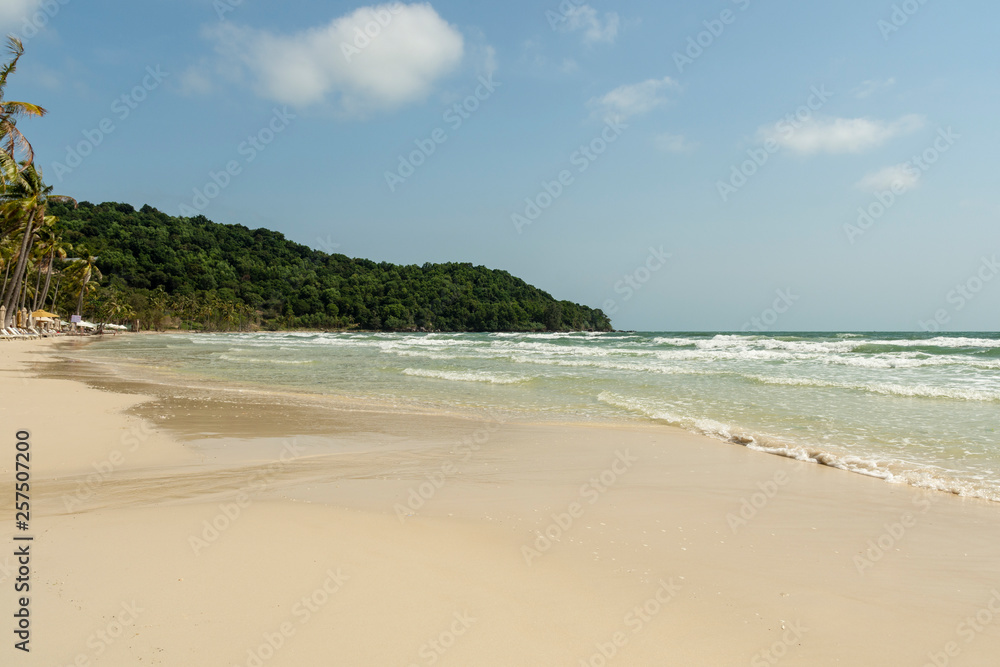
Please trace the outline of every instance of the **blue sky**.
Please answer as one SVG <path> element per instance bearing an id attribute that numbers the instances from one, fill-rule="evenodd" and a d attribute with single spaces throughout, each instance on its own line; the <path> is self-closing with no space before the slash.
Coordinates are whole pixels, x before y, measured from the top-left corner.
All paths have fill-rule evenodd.
<path id="1" fill-rule="evenodd" d="M 653 330 L 997 330 L 1000 326 L 1000 170 L 996 168 L 1000 7 L 984 1 L 811 3 L 715 0 L 682 3 L 589 1 L 362 5 L 345 2 L 233 0 L 148 0 L 142 3 L 70 0 L 5 0 L 0 3 L 0 28 L 23 37 L 27 52 L 6 96 L 44 105 L 49 116 L 22 122 L 50 184 L 79 199 L 149 204 L 174 215 L 200 213 L 215 221 L 276 229 L 311 247 L 396 263 L 467 261 L 509 271 L 561 298 L 608 309 L 617 328 Z"/>

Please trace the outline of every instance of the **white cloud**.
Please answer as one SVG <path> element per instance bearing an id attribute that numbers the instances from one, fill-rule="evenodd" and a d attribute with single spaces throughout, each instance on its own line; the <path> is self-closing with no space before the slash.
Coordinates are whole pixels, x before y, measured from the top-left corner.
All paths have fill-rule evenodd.
<path id="1" fill-rule="evenodd" d="M 881 90 L 892 87 L 896 82 L 894 78 L 890 78 L 883 81 L 873 80 L 867 80 L 861 83 L 858 87 L 851 91 L 854 96 L 859 99 L 864 99 Z"/>
<path id="2" fill-rule="evenodd" d="M 879 146 L 894 137 L 912 132 L 922 127 L 924 123 L 922 116 L 908 115 L 891 122 L 858 118 L 811 118 L 797 126 L 785 120 L 773 126 L 759 127 L 758 138 L 761 142 L 774 141 L 778 146 L 803 154 L 828 153 L 859 153 Z"/>
<path id="3" fill-rule="evenodd" d="M 697 148 L 697 144 L 690 142 L 687 138 L 682 135 L 676 135 L 668 133 L 658 134 L 654 139 L 654 144 L 659 150 L 670 153 L 685 153 L 693 151 Z"/>
<path id="4" fill-rule="evenodd" d="M 297 106 L 307 106 L 332 100 L 349 114 L 363 114 L 374 110 L 395 108 L 424 98 L 432 89 L 436 81 L 454 69 L 464 58 L 464 40 L 462 34 L 440 17 L 430 4 L 392 4 L 361 8 L 326 25 L 287 35 L 225 23 L 207 31 L 222 59 L 219 68 L 229 67 L 249 76 L 256 92 L 262 97 Z M 198 81 L 193 72 L 189 79 Z"/>
<path id="5" fill-rule="evenodd" d="M 475 69 L 476 74 L 488 78 L 499 70 L 498 54 L 496 48 L 489 44 L 485 34 L 476 28 L 467 29 L 465 36 L 464 60 Z"/>
<path id="6" fill-rule="evenodd" d="M 650 79 L 640 83 L 620 86 L 601 97 L 591 99 L 587 106 L 593 108 L 596 115 L 602 118 L 612 116 L 623 120 L 628 117 L 644 114 L 667 103 L 668 99 L 665 94 L 667 89 L 677 88 L 678 84 L 668 76 L 662 79 Z"/>
<path id="7" fill-rule="evenodd" d="M 3 30 L 4 34 L 10 32 L 18 34 L 23 26 L 23 21 L 37 10 L 41 4 L 41 0 L 0 0 L 0 26 Z"/>
<path id="8" fill-rule="evenodd" d="M 596 10 L 586 4 L 568 9 L 563 12 L 563 21 L 556 25 L 564 32 L 583 31 L 583 41 L 588 44 L 601 43 L 614 43 L 618 34 L 620 23 L 620 16 L 614 12 L 605 13 L 603 23 Z"/>
<path id="9" fill-rule="evenodd" d="M 898 195 L 914 188 L 918 185 L 921 174 L 919 170 L 912 165 L 904 163 L 884 168 L 867 175 L 856 184 L 857 188 L 868 191 L 877 191 L 894 190 Z"/>

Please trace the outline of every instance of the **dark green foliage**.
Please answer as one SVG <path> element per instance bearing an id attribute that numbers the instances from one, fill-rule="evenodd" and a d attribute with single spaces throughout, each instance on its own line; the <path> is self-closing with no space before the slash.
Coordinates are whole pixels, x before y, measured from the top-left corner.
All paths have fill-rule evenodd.
<path id="1" fill-rule="evenodd" d="M 106 281 L 122 287 L 132 300 L 162 290 L 173 299 L 221 302 L 259 310 L 265 328 L 359 328 L 390 330 L 497 331 L 550 330 L 611 330 L 611 323 L 603 312 L 566 301 L 556 301 L 548 294 L 503 271 L 459 263 L 400 266 L 320 252 L 287 240 L 279 232 L 213 223 L 203 216 L 184 218 L 171 217 L 147 205 L 137 211 L 129 204 L 81 202 L 78 208 L 55 204 L 49 210 L 59 218 L 64 238 L 74 245 L 76 254 L 93 254 Z"/>

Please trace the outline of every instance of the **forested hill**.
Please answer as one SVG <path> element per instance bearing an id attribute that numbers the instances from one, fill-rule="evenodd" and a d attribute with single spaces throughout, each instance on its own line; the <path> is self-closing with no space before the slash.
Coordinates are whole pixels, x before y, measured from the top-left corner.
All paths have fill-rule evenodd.
<path id="1" fill-rule="evenodd" d="M 288 240 L 279 232 L 215 223 L 203 217 L 175 218 L 146 205 L 138 212 L 130 204 L 81 202 L 76 209 L 64 204 L 51 204 L 50 213 L 59 217 L 58 228 L 75 256 L 93 255 L 103 276 L 101 291 L 112 290 L 136 312 L 148 311 L 151 304 L 159 304 L 161 313 L 171 310 L 182 313 L 211 303 L 256 314 L 264 327 L 340 328 L 357 326 L 364 329 L 469 331 L 560 330 L 611 330 L 611 324 L 604 312 L 555 298 L 506 272 L 464 263 L 430 264 L 403 266 L 327 254 Z"/>

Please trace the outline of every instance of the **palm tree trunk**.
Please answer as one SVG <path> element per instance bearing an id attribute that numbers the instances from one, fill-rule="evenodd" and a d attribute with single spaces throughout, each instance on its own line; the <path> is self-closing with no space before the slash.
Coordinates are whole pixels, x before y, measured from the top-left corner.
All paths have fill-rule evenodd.
<path id="1" fill-rule="evenodd" d="M 57 282 L 55 291 L 52 302 L 52 311 L 56 313 L 57 305 L 57 301 L 63 275 L 61 273 Z"/>
<path id="2" fill-rule="evenodd" d="M 41 280 L 42 272 L 40 267 L 36 265 L 36 270 L 37 272 L 35 289 L 33 302 L 33 306 L 32 310 L 38 310 L 39 306 L 39 298 L 40 294 Z M 50 266 L 52 260 L 50 256 L 49 261 Z"/>
<path id="3" fill-rule="evenodd" d="M 4 277 L 3 288 L 1 292 L 0 290 L 0 295 L 5 294 L 7 288 L 10 265 L 13 256 L 5 263 L 5 273 Z"/>
<path id="4" fill-rule="evenodd" d="M 7 308 L 5 316 L 4 327 L 9 327 L 14 314 L 13 309 L 18 300 L 21 284 L 21 280 L 26 266 L 31 244 L 33 229 L 33 225 L 38 208 L 34 208 L 27 222 L 18 261 L 13 278 L 4 299 L 3 305 Z"/>
<path id="5" fill-rule="evenodd" d="M 24 309 L 26 304 L 27 297 L 28 291 L 28 276 L 26 271 L 25 279 L 24 284 L 22 287 L 22 292 L 21 296 L 19 309 Z"/>
<path id="6" fill-rule="evenodd" d="M 83 280 L 79 296 L 76 312 L 77 315 L 82 315 L 82 309 L 85 291 L 86 291 L 86 287 L 89 281 L 89 275 L 86 275 Z"/>
<path id="7" fill-rule="evenodd" d="M 39 302 L 38 308 L 44 308 L 46 298 L 48 294 L 53 270 L 55 247 L 51 250 L 45 282 L 38 304 Z"/>
<path id="8" fill-rule="evenodd" d="M 16 256 L 11 258 L 11 262 L 14 263 L 14 270 L 9 281 L 5 281 L 5 287 L 0 305 L 6 308 L 4 320 L 2 326 L 6 328 L 12 326 L 13 317 L 12 312 L 12 303 L 15 299 L 15 287 L 18 282 L 16 278 L 18 270 L 21 254 L 19 252 Z"/>

